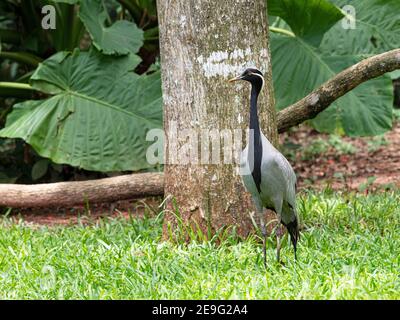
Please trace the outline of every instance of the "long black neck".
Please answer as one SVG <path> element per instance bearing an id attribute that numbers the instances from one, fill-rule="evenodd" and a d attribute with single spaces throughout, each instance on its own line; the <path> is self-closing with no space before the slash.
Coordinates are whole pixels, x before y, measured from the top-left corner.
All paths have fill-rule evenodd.
<path id="1" fill-rule="evenodd" d="M 249 156 L 252 156 L 254 166 L 252 171 L 252 175 L 257 188 L 259 192 L 261 192 L 260 188 L 261 182 L 261 170 L 262 150 L 261 135 L 258 115 L 257 104 L 258 97 L 262 86 L 262 82 L 252 82 L 251 96 L 250 101 L 250 129 L 249 152 Z"/>
<path id="2" fill-rule="evenodd" d="M 250 129 L 254 130 L 255 139 L 256 137 L 256 132 L 259 138 L 260 129 L 259 122 L 257 106 L 258 97 L 261 89 L 257 84 L 252 84 L 251 92 L 250 105 Z"/>

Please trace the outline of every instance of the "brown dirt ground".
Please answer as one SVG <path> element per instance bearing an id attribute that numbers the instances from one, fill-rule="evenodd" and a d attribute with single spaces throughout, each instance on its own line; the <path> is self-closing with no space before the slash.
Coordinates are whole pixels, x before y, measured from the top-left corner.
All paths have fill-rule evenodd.
<path id="1" fill-rule="evenodd" d="M 160 211 L 158 207 L 162 202 L 161 198 L 151 197 L 153 198 L 139 199 L 128 201 L 120 201 L 113 203 L 105 203 L 93 204 L 88 208 L 84 206 L 76 206 L 69 208 L 37 208 L 15 209 L 9 212 L 8 211 L 9 216 L 15 219 L 23 218 L 23 220 L 29 223 L 48 225 L 71 225 L 79 223 L 84 224 L 91 224 L 103 218 L 110 218 L 123 217 L 127 219 L 131 216 L 136 217 L 143 217 L 144 214 L 156 215 Z"/>
<path id="2" fill-rule="evenodd" d="M 324 153 L 310 159 L 303 160 L 304 150 L 314 141 L 319 138 L 328 140 L 329 136 L 324 134 L 319 133 L 307 126 L 301 126 L 296 130 L 281 136 L 281 142 L 285 141 L 302 146 L 295 153 L 295 159 L 290 159 L 298 178 L 298 182 L 299 188 L 306 188 L 321 189 L 329 186 L 335 190 L 359 191 L 365 189 L 361 186 L 367 184 L 368 178 L 374 182 L 368 185 L 367 192 L 370 191 L 392 189 L 400 186 L 400 123 L 396 123 L 393 129 L 384 135 L 385 144 L 372 144 L 372 141 L 376 141 L 380 138 L 373 138 L 369 137 L 361 138 L 354 138 L 344 137 L 342 140 L 353 145 L 356 149 L 355 154 L 342 154 L 332 147 L 331 147 Z"/>
<path id="3" fill-rule="evenodd" d="M 364 192 L 368 192 L 372 190 L 392 188 L 400 185 L 400 125 L 398 122 L 392 130 L 384 135 L 387 145 L 377 145 L 373 151 L 368 143 L 372 138 L 342 138 L 346 142 L 350 143 L 358 150 L 353 154 L 341 154 L 331 146 L 325 153 L 304 160 L 304 151 L 314 140 L 319 138 L 327 140 L 330 136 L 319 133 L 307 126 L 303 125 L 288 133 L 281 135 L 281 143 L 286 142 L 298 146 L 297 150 L 293 151 L 290 159 L 298 178 L 298 189 L 322 189 L 328 186 L 336 190 L 359 191 L 361 185 L 366 183 L 369 177 L 376 177 L 374 181 Z M 79 222 L 85 224 L 94 222 L 101 218 L 123 216 L 127 218 L 131 215 L 136 217 L 144 214 L 147 207 L 147 212 L 157 213 L 161 198 L 151 198 L 129 201 L 124 201 L 91 205 L 89 209 L 82 206 L 70 208 L 13 209 L 9 214 L 15 218 L 22 217 L 26 221 L 36 224 L 57 225 L 66 225 L 75 224 Z M 285 153 L 289 150 L 285 148 Z"/>

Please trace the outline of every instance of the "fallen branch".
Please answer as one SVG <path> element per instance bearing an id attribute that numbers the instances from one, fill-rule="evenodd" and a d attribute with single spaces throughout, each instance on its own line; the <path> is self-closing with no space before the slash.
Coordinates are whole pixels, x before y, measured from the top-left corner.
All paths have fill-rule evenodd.
<path id="1" fill-rule="evenodd" d="M 95 180 L 73 182 L 65 182 L 45 184 L 28 185 L 12 184 L 0 184 L 0 206 L 19 208 L 24 207 L 41 207 L 64 206 L 70 206 L 88 203 L 105 202 L 138 198 L 142 197 L 163 195 L 164 185 L 164 173 L 142 173 Z"/>
<path id="2" fill-rule="evenodd" d="M 285 132 L 291 127 L 295 126 L 305 121 L 313 118 L 328 107 L 336 100 L 359 85 L 371 79 L 381 76 L 386 73 L 400 69 L 400 49 L 396 49 L 385 53 L 368 58 L 343 71 L 301 100 L 279 112 L 277 116 L 277 124 L 279 133 Z"/>

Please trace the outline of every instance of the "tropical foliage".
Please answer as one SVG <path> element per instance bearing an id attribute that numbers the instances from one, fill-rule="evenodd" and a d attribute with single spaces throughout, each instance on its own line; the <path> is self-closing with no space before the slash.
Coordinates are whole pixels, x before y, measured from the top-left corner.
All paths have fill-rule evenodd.
<path id="1" fill-rule="evenodd" d="M 145 156 L 146 152 L 146 132 L 153 128 L 161 127 L 161 90 L 159 73 L 143 76 L 130 72 L 141 62 L 138 57 L 130 54 L 122 57 L 111 57 L 100 54 L 95 48 L 88 52 L 76 50 L 72 53 L 59 52 L 43 62 L 32 76 L 30 81 L 33 88 L 50 95 L 48 99 L 26 101 L 15 105 L 2 132 L 2 136 L 22 138 L 36 149 L 38 153 L 58 163 L 66 163 L 87 169 L 100 171 L 139 170 L 148 166 Z"/>
<path id="2" fill-rule="evenodd" d="M 161 92 L 160 77 L 156 60 L 158 53 L 158 27 L 155 0 L 39 0 L 25 1 L 7 0 L 0 4 L 1 73 L 0 92 L 0 125 L 5 127 L 0 131 L 0 136 L 6 138 L 21 138 L 41 156 L 49 158 L 51 162 L 35 155 L 33 171 L 28 174 L 35 179 L 43 177 L 50 168 L 60 170 L 56 163 L 102 172 L 150 169 L 145 159 L 146 142 L 145 135 L 150 128 L 162 127 Z M 284 108 L 301 98 L 343 69 L 370 55 L 396 48 L 400 42 L 400 2 L 396 0 L 352 0 L 355 14 L 342 7 L 348 2 L 339 0 L 268 0 L 274 84 L 278 110 Z M 400 77 L 398 72 L 365 83 L 340 99 L 310 122 L 317 130 L 355 136 L 377 135 L 391 128 L 392 122 L 393 94 L 392 78 Z M 50 3 L 56 10 L 57 29 L 41 28 L 42 7 Z M 26 146 L 19 140 L 2 139 L 0 143 L 0 152 L 26 154 Z M 16 181 L 20 176 L 2 174 L 0 181 Z"/>
<path id="3" fill-rule="evenodd" d="M 269 15 L 280 17 L 272 22 L 272 55 L 274 84 L 278 109 L 282 109 L 300 99 L 342 70 L 370 55 L 384 52 L 398 47 L 400 43 L 400 1 L 367 0 L 352 1 L 355 17 L 339 9 L 348 4 L 348 1 L 306 0 L 270 0 Z M 318 131 L 342 133 L 353 136 L 377 135 L 390 129 L 392 124 L 393 94 L 392 82 L 389 74 L 362 85 L 338 100 L 331 106 L 310 122 Z"/>
<path id="4" fill-rule="evenodd" d="M 140 170 L 150 167 L 145 158 L 147 145 L 145 137 L 148 130 L 162 126 L 160 73 L 148 58 L 156 48 L 158 30 L 154 1 L 76 1 L 32 1 L 26 2 L 8 1 L 2 4 L 0 15 L 3 19 L 1 35 L 3 49 L 0 56 L 11 66 L 7 81 L 0 84 L 0 95 L 5 98 L 13 97 L 12 101 L 2 99 L 6 109 L 2 119 L 8 114 L 4 129 L 0 133 L 2 137 L 23 139 L 40 155 L 50 159 L 55 163 L 62 163 L 89 170 L 104 171 Z M 56 8 L 57 28 L 45 30 L 41 26 L 42 14 L 39 9 L 50 3 Z M 50 163 L 39 158 L 32 171 L 32 178 L 39 178 L 45 174 Z M 13 106 L 11 114 L 7 107 L 7 102 Z M 35 31 L 36 36 L 32 36 L 31 30 Z"/>

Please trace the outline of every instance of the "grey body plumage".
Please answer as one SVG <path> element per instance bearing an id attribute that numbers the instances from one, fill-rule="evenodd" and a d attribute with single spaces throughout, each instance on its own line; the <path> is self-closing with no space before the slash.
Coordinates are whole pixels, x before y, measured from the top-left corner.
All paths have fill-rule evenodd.
<path id="1" fill-rule="evenodd" d="M 250 105 L 250 126 L 249 142 L 241 154 L 241 173 L 244 185 L 250 194 L 256 206 L 262 232 L 264 239 L 263 249 L 264 255 L 264 263 L 266 263 L 266 230 L 264 218 L 264 208 L 275 211 L 280 222 L 288 229 L 294 249 L 296 258 L 296 249 L 299 236 L 298 221 L 298 216 L 296 210 L 296 176 L 290 164 L 287 160 L 270 142 L 261 131 L 259 124 L 257 110 L 257 99 L 264 83 L 264 79 L 261 72 L 257 69 L 253 68 L 248 68 L 240 75 L 230 81 L 242 80 L 249 81 L 252 85 Z M 277 233 L 277 259 L 280 260 L 280 233 Z"/>

